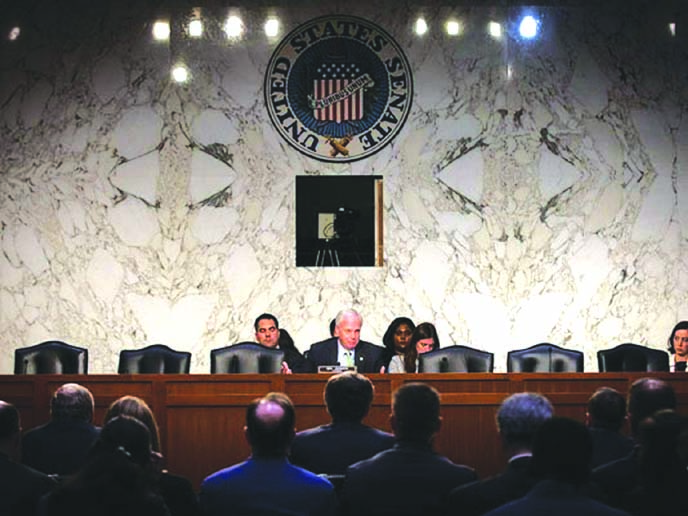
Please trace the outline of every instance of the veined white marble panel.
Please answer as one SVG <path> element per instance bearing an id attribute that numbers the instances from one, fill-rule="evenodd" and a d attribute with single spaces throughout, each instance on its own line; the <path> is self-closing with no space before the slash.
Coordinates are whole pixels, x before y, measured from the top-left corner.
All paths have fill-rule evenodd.
<path id="1" fill-rule="evenodd" d="M 686 58 L 638 12 L 620 13 L 604 8 L 544 8 L 542 38 L 525 43 L 508 30 L 500 40 L 485 34 L 485 21 L 494 17 L 506 24 L 515 11 L 466 6 L 462 34 L 451 38 L 443 32 L 447 7 L 427 16 L 431 31 L 419 38 L 411 29 L 415 2 L 397 10 L 352 0 L 345 11 L 380 24 L 403 48 L 414 72 L 415 95 L 408 121 L 393 143 L 375 155 L 351 164 L 326 164 L 304 157 L 282 140 L 269 122 L 262 91 L 265 68 L 277 43 L 260 32 L 264 12 L 244 2 L 245 37 L 230 41 L 211 30 L 198 42 L 185 40 L 174 23 L 171 42 L 155 43 L 140 30 L 149 13 L 133 16 L 120 6 L 105 11 L 94 4 L 88 24 L 101 30 L 82 32 L 43 31 L 30 34 L 31 45 L 3 43 L 0 126 L 0 323 L 8 348 L 58 337 L 90 348 L 90 372 L 114 372 L 119 350 L 159 342 L 193 352 L 192 372 L 209 372 L 209 350 L 253 337 L 252 319 L 264 310 L 275 313 L 301 349 L 328 336 L 328 323 L 340 309 L 353 306 L 364 314 L 363 339 L 379 342 L 390 320 L 399 314 L 436 323 L 443 345 L 461 343 L 494 352 L 497 372 L 506 370 L 506 352 L 544 341 L 584 350 L 586 370 L 596 370 L 595 350 L 629 340 L 663 348 L 674 321 L 688 318 L 688 272 L 686 196 L 688 192 L 688 133 L 684 111 Z M 384 182 L 384 266 L 380 268 L 295 268 L 294 176 L 301 175 L 382 175 Z M 282 7 L 282 37 L 299 23 L 331 12 L 331 6 L 316 3 L 302 8 Z M 171 82 L 169 65 L 184 59 L 193 73 L 186 85 Z M 11 353 L 0 354 L 0 373 L 12 372 Z"/>
<path id="2" fill-rule="evenodd" d="M 109 222 L 124 244 L 134 246 L 141 247 L 150 244 L 152 239 L 159 231 L 158 220 L 154 213 L 139 200 L 131 197 L 128 197 L 110 209 L 108 215 Z"/>
<path id="3" fill-rule="evenodd" d="M 668 125 L 665 118 L 661 112 L 642 110 L 633 110 L 631 113 L 640 138 L 643 144 L 643 148 L 647 154 L 654 169 L 657 174 L 664 177 L 670 176 L 673 168 L 672 164 L 675 156 L 675 151 Z"/>
<path id="4" fill-rule="evenodd" d="M 153 108 L 148 106 L 132 107 L 125 111 L 113 131 L 112 143 L 116 147 L 119 154 L 128 159 L 132 159 L 152 150 L 160 144 L 161 139 L 162 121 Z"/>
<path id="5" fill-rule="evenodd" d="M 215 143 L 234 144 L 238 138 L 239 134 L 235 126 L 229 118 L 223 113 L 219 111 L 209 109 L 202 112 L 194 122 L 192 126 L 193 135 L 194 139 L 203 145 L 209 145 Z"/>
<path id="6" fill-rule="evenodd" d="M 107 56 L 94 66 L 93 75 L 93 88 L 100 101 L 107 104 L 121 92 L 125 91 L 126 85 L 126 77 L 120 60 L 113 56 Z"/>
<path id="7" fill-rule="evenodd" d="M 159 156 L 157 152 L 150 153 L 117 166 L 111 175 L 111 180 L 114 186 L 141 199 L 150 205 L 155 205 L 157 198 L 157 181 L 160 167 L 159 160 Z"/>
<path id="8" fill-rule="evenodd" d="M 231 167 L 219 160 L 199 150 L 194 150 L 192 154 L 191 163 L 191 172 L 189 188 L 190 197 L 193 204 L 200 203 L 225 190 L 233 183 L 236 173 Z"/>
<path id="9" fill-rule="evenodd" d="M 674 207 L 676 201 L 671 179 L 670 177 L 662 176 L 658 176 L 644 198 L 640 212 L 633 228 L 632 236 L 634 241 L 655 240 L 661 240 L 667 229 Z"/>

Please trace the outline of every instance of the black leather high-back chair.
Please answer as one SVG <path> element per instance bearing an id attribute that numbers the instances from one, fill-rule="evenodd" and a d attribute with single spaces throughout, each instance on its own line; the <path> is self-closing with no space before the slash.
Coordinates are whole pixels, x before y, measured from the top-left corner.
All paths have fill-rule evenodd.
<path id="1" fill-rule="evenodd" d="M 282 350 L 270 348 L 253 342 L 243 342 L 217 349 L 211 351 L 210 362 L 211 360 L 211 373 L 279 373 L 284 359 L 284 353 Z"/>
<path id="2" fill-rule="evenodd" d="M 88 374 L 88 350 L 60 341 L 46 341 L 41 343 L 15 350 L 15 365 L 14 370 L 15 374 Z"/>
<path id="3" fill-rule="evenodd" d="M 118 373 L 123 374 L 182 374 L 190 372 L 191 352 L 176 351 L 165 345 L 159 344 L 155 344 L 136 350 L 124 350 L 120 351 L 118 368 Z"/>
<path id="4" fill-rule="evenodd" d="M 669 371 L 669 353 L 663 350 L 655 349 L 632 343 L 623 343 L 613 348 L 597 351 L 598 367 L 600 372 L 622 372 Z"/>
<path id="5" fill-rule="evenodd" d="M 511 351 L 507 355 L 507 372 L 583 372 L 584 368 L 584 354 L 580 351 L 563 348 L 550 343 L 541 343 L 524 349 Z"/>
<path id="6" fill-rule="evenodd" d="M 494 364 L 494 354 L 469 347 L 460 345 L 454 345 L 425 353 L 418 356 L 419 365 L 418 370 L 423 373 L 466 372 L 472 373 L 485 372 L 492 372 Z"/>

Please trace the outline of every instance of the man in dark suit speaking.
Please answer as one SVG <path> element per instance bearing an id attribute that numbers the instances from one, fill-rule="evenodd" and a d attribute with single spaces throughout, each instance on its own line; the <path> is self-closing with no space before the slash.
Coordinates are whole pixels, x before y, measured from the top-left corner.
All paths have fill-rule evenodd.
<path id="1" fill-rule="evenodd" d="M 384 372 L 383 368 L 384 364 L 383 357 L 384 348 L 365 341 L 360 341 L 360 333 L 362 325 L 362 316 L 352 308 L 338 313 L 335 320 L 335 337 L 313 344 L 308 352 L 307 357 L 316 370 L 318 366 L 328 365 L 356 366 L 358 372 L 365 373 L 375 373 Z"/>

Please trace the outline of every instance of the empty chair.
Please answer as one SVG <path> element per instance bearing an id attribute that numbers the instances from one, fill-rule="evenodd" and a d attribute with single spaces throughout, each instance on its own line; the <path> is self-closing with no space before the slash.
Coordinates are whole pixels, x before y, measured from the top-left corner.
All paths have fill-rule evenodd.
<path id="1" fill-rule="evenodd" d="M 155 344 L 136 350 L 122 350 L 119 356 L 118 373 L 123 374 L 178 374 L 189 373 L 190 369 L 190 365 L 191 353 L 174 350 L 165 345 L 159 344 Z"/>
<path id="2" fill-rule="evenodd" d="M 507 372 L 583 372 L 584 368 L 584 356 L 582 352 L 563 348 L 550 343 L 541 343 L 524 349 L 511 351 L 507 355 Z"/>
<path id="3" fill-rule="evenodd" d="M 279 373 L 284 359 L 284 351 L 277 349 L 269 348 L 253 342 L 244 342 L 217 349 L 211 351 L 211 373 Z"/>
<path id="4" fill-rule="evenodd" d="M 620 372 L 669 371 L 669 355 L 666 351 L 655 349 L 632 343 L 625 343 L 612 348 L 598 351 L 597 353 L 599 372 Z"/>
<path id="5" fill-rule="evenodd" d="M 88 370 L 88 350 L 60 341 L 46 341 L 32 346 L 21 348 L 15 350 L 15 374 L 86 374 Z"/>
<path id="6" fill-rule="evenodd" d="M 494 363 L 494 354 L 489 352 L 482 351 L 462 345 L 456 345 L 448 347 L 442 348 L 422 354 L 418 356 L 419 365 L 418 372 L 425 373 L 464 372 L 474 373 L 481 372 L 492 372 Z"/>

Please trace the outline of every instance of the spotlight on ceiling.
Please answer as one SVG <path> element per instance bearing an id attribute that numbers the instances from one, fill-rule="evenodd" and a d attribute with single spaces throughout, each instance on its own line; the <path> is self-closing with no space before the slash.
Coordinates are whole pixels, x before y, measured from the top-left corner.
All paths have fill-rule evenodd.
<path id="1" fill-rule="evenodd" d="M 519 26 L 519 32 L 521 36 L 526 39 L 531 39 L 537 36 L 539 28 L 540 21 L 531 15 L 527 15 L 523 17 Z"/>
<path id="2" fill-rule="evenodd" d="M 501 24 L 497 22 L 491 21 L 488 25 L 488 32 L 492 37 L 496 39 L 500 39 L 502 35 L 502 28 Z"/>
<path id="3" fill-rule="evenodd" d="M 199 19 L 194 19 L 189 22 L 188 28 L 188 32 L 191 37 L 195 37 L 197 38 L 202 36 L 203 32 L 203 22 Z"/>
<path id="4" fill-rule="evenodd" d="M 460 25 L 458 21 L 451 20 L 446 23 L 446 30 L 447 34 L 451 36 L 455 36 L 459 34 L 461 29 Z"/>
<path id="5" fill-rule="evenodd" d="M 189 75 L 188 69 L 183 65 L 176 65 L 172 71 L 172 77 L 175 82 L 180 83 L 184 83 L 188 81 Z"/>
<path id="6" fill-rule="evenodd" d="M 279 21 L 275 18 L 271 18 L 266 21 L 264 28 L 266 35 L 269 37 L 276 37 L 279 32 Z"/>
<path id="7" fill-rule="evenodd" d="M 428 30 L 428 26 L 425 20 L 421 17 L 416 20 L 415 25 L 415 31 L 417 35 L 421 35 L 425 34 Z"/>
<path id="8" fill-rule="evenodd" d="M 152 33 L 155 40 L 161 41 L 165 41 L 169 39 L 170 35 L 170 26 L 168 22 L 164 21 L 158 21 L 153 24 Z"/>
<path id="9" fill-rule="evenodd" d="M 243 32 L 243 24 L 241 20 L 238 16 L 229 16 L 224 26 L 224 30 L 228 38 L 236 38 L 240 37 Z"/>

